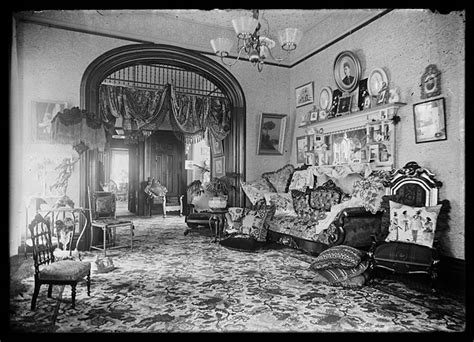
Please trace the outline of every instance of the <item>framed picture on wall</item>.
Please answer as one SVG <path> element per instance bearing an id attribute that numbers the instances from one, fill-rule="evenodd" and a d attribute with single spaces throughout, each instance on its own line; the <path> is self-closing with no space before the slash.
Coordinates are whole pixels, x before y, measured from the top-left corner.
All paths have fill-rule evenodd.
<path id="1" fill-rule="evenodd" d="M 214 156 L 218 156 L 223 154 L 223 142 L 214 138 L 212 138 L 211 147 L 212 155 Z"/>
<path id="2" fill-rule="evenodd" d="M 337 110 L 337 114 L 341 115 L 350 113 L 351 109 L 352 100 L 352 96 L 350 95 L 348 96 L 343 96 L 339 98 L 339 101 Z"/>
<path id="3" fill-rule="evenodd" d="M 225 174 L 225 158 L 224 156 L 220 156 L 218 157 L 214 157 L 213 160 L 213 165 L 212 169 L 213 173 L 213 177 L 218 177 L 216 178 L 223 177 Z"/>
<path id="4" fill-rule="evenodd" d="M 67 102 L 56 101 L 42 100 L 37 101 L 32 101 L 31 105 L 32 113 L 31 121 L 32 125 L 32 140 L 38 142 L 51 142 L 51 137 L 52 119 L 58 112 L 62 112 L 67 106 Z"/>
<path id="5" fill-rule="evenodd" d="M 257 154 L 262 155 L 274 155 L 272 154 L 282 155 L 283 153 L 284 141 L 286 126 L 287 115 L 279 114 L 274 114 L 262 113 L 262 114 L 258 130 Z"/>
<path id="6" fill-rule="evenodd" d="M 414 117 L 415 139 L 416 143 L 420 143 L 444 140 L 447 140 L 445 109 L 445 103 L 444 98 L 440 98 L 418 103 L 413 105 L 414 111 Z"/>
<path id="7" fill-rule="evenodd" d="M 296 101 L 296 107 L 304 106 L 304 105 L 308 104 L 313 103 L 314 99 L 313 86 L 313 82 L 309 82 L 309 83 L 303 85 L 295 89 Z"/>

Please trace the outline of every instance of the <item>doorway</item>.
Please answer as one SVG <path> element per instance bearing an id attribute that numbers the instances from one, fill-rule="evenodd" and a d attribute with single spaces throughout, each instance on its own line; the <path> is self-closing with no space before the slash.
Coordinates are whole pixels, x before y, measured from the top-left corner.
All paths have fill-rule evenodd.
<path id="1" fill-rule="evenodd" d="M 132 215 L 131 214 L 128 209 L 129 178 L 129 153 L 128 149 L 113 148 L 111 149 L 110 166 L 110 179 L 116 186 L 116 217 Z"/>
<path id="2" fill-rule="evenodd" d="M 167 188 L 167 205 L 176 206 L 180 204 L 180 196 L 185 195 L 186 187 L 186 173 L 184 165 L 185 163 L 185 146 L 183 142 L 177 139 L 173 132 L 161 130 L 153 134 L 146 142 L 149 148 L 149 152 L 145 157 L 149 164 L 149 176 L 159 182 Z M 152 206 L 151 211 L 152 215 L 163 214 L 162 203 L 155 202 Z M 148 169 L 146 165 L 144 170 Z"/>

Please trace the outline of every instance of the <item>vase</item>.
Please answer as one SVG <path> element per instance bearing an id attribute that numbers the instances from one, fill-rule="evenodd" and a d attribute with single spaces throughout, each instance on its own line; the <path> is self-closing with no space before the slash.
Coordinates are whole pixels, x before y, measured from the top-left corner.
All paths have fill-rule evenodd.
<path id="1" fill-rule="evenodd" d="M 210 208 L 215 210 L 222 209 L 226 208 L 227 204 L 227 197 L 219 196 L 215 196 L 217 197 L 212 197 L 210 198 L 208 203 Z"/>

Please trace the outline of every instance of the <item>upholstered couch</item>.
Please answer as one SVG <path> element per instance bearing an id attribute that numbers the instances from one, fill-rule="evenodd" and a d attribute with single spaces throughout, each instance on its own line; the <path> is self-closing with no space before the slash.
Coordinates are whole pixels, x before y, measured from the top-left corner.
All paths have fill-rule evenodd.
<path id="1" fill-rule="evenodd" d="M 231 209 L 227 218 L 228 224 L 227 228 L 231 235 L 241 231 L 242 224 L 239 220 L 245 219 L 244 228 L 246 235 L 253 231 L 254 236 L 265 237 L 265 241 L 284 245 L 299 249 L 314 255 L 317 255 L 330 247 L 342 244 L 362 249 L 369 249 L 374 237 L 379 237 L 387 234 L 381 231 L 382 212 L 379 210 L 382 197 L 385 193 L 384 181 L 385 173 L 378 171 L 374 172 L 360 169 L 344 170 L 342 177 L 322 177 L 319 169 L 305 166 L 297 168 L 289 164 L 276 171 L 263 173 L 259 179 L 249 182 L 242 182 L 241 186 L 249 202 L 249 208 L 239 211 L 240 215 L 235 214 L 235 209 Z M 352 178 L 350 182 L 340 187 L 343 183 L 342 178 Z M 258 222 L 247 217 L 259 216 Z"/>

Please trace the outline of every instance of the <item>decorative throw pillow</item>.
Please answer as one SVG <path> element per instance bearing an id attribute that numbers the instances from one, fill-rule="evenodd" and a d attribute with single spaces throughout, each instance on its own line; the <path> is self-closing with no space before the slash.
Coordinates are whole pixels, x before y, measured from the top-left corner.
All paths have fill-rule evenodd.
<path id="1" fill-rule="evenodd" d="M 309 206 L 309 201 L 308 197 L 309 197 L 307 193 L 296 190 L 291 190 L 290 192 L 292 196 L 293 202 L 293 207 L 296 213 L 299 217 L 304 217 L 308 215 L 312 216 L 317 211 Z"/>
<path id="2" fill-rule="evenodd" d="M 314 185 L 314 174 L 307 169 L 306 170 L 294 171 L 290 183 L 288 190 L 290 191 L 292 190 L 296 190 L 304 192 L 308 187 L 313 189 Z"/>
<path id="3" fill-rule="evenodd" d="M 270 206 L 275 205 L 275 212 L 274 216 L 287 216 L 296 217 L 297 215 L 294 209 L 293 205 L 293 201 L 291 193 L 264 193 L 266 204 Z"/>
<path id="4" fill-rule="evenodd" d="M 361 262 L 354 267 L 350 268 L 342 268 L 336 267 L 338 268 L 319 269 L 318 271 L 323 277 L 327 279 L 329 283 L 338 283 L 346 281 L 365 272 L 369 266 L 369 262 L 370 261 L 366 260 Z"/>
<path id="5" fill-rule="evenodd" d="M 364 252 L 353 247 L 345 245 L 338 245 L 329 248 L 325 250 L 318 255 L 315 260 L 311 265 L 311 268 L 317 270 L 333 268 L 352 268 L 356 266 L 361 262 Z"/>
<path id="6" fill-rule="evenodd" d="M 257 210 L 250 210 L 246 212 L 244 217 L 242 223 L 241 233 L 248 235 L 252 237 L 258 241 L 266 241 L 267 231 L 266 221 L 267 213 L 266 209 L 261 209 Z"/>
<path id="7" fill-rule="evenodd" d="M 359 274 L 337 284 L 346 287 L 359 287 L 365 285 L 365 284 L 368 280 L 370 276 L 370 272 L 367 268 L 363 273 Z"/>
<path id="8" fill-rule="evenodd" d="M 236 207 L 230 207 L 225 215 L 226 217 L 226 221 L 225 232 L 228 234 L 233 234 L 241 232 L 242 222 L 244 215 L 244 208 Z"/>
<path id="9" fill-rule="evenodd" d="M 288 164 L 281 168 L 276 171 L 263 173 L 261 178 L 268 180 L 278 193 L 284 193 L 288 192 L 288 188 L 294 171 L 294 167 L 292 164 Z"/>
<path id="10" fill-rule="evenodd" d="M 396 241 L 412 243 L 425 246 L 432 248 L 433 244 L 438 216 L 441 208 L 441 203 L 435 206 L 425 207 L 412 207 L 396 202 L 390 201 L 390 221 L 389 234 L 386 239 L 386 241 Z"/>
<path id="11" fill-rule="evenodd" d="M 390 172 L 381 170 L 372 172 L 369 176 L 363 179 L 356 181 L 353 186 L 352 196 L 359 198 L 363 201 L 363 205 L 367 211 L 369 211 L 374 214 L 381 209 L 382 199 L 385 194 L 385 185 L 388 181 L 390 176 Z"/>
<path id="12" fill-rule="evenodd" d="M 332 190 L 315 189 L 310 191 L 309 196 L 309 206 L 314 209 L 321 211 L 330 211 L 332 206 L 340 203 L 341 198 L 341 194 L 339 192 Z"/>
<path id="13" fill-rule="evenodd" d="M 269 192 L 276 192 L 272 185 L 264 178 L 259 179 L 251 182 L 241 182 L 242 189 L 253 206 L 259 201 L 265 199 L 263 194 Z"/>

